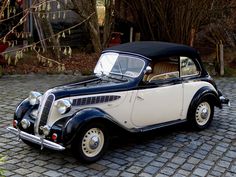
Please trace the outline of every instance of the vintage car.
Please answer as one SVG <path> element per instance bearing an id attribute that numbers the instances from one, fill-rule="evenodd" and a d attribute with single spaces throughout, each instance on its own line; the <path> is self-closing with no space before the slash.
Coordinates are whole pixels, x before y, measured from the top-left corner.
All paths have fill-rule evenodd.
<path id="1" fill-rule="evenodd" d="M 200 130 L 204 129 L 209 126 L 213 118 L 214 110 L 214 106 L 222 108 L 222 104 L 229 104 L 229 100 L 225 98 L 217 88 L 214 82 L 202 65 L 198 51 L 188 46 L 172 43 L 149 41 L 129 43 L 114 46 L 103 51 L 99 60 L 94 70 L 94 75 L 84 78 L 80 81 L 56 87 L 49 90 L 42 94 L 34 91 L 30 92 L 29 97 L 22 101 L 17 107 L 14 116 L 13 123 L 13 127 L 7 127 L 10 132 L 17 135 L 25 143 L 31 145 L 35 145 L 61 151 L 70 146 L 72 151 L 77 158 L 85 162 L 93 162 L 99 159 L 104 153 L 107 147 L 109 138 L 120 129 L 130 132 L 143 132 L 163 127 L 177 124 L 187 122 L 194 128 Z"/>

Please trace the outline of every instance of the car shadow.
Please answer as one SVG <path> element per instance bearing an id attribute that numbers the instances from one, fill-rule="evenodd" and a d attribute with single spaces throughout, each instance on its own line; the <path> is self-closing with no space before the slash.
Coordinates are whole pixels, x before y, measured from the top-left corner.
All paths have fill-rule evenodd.
<path id="1" fill-rule="evenodd" d="M 118 135 L 111 138 L 109 144 L 108 151 L 102 159 L 109 160 L 110 158 L 111 157 L 116 156 L 116 152 L 120 151 L 118 150 L 128 151 L 131 149 L 140 147 L 141 146 L 148 146 L 152 143 L 159 144 L 159 143 L 163 145 L 162 146 L 166 146 L 167 142 L 172 143 L 174 139 L 175 136 L 178 136 L 178 134 L 185 134 L 190 132 L 194 132 L 194 130 L 185 123 L 181 123 L 183 124 L 180 124 L 159 129 L 146 132 L 138 133 L 133 133 L 121 131 Z M 79 165 L 82 165 L 79 160 L 75 159 L 72 154 L 69 148 L 68 147 L 65 151 L 59 152 L 48 149 L 45 148 L 42 152 L 40 149 L 36 150 L 40 155 L 56 157 L 64 159 L 66 161 L 63 163 L 75 163 Z M 171 144 L 168 144 L 166 148 L 171 147 Z M 161 153 L 164 150 L 160 150 Z M 162 143 L 164 142 L 164 145 Z"/>
<path id="2" fill-rule="evenodd" d="M 176 134 L 183 132 L 193 131 L 194 130 L 190 127 L 189 127 L 187 123 L 181 123 L 183 124 L 174 125 L 153 130 L 146 132 L 134 133 L 126 132 L 122 132 L 118 135 L 120 136 L 116 136 L 111 139 L 109 149 L 111 150 L 127 147 L 127 145 L 144 145 L 148 143 L 150 143 L 150 141 L 155 140 L 168 138 Z"/>

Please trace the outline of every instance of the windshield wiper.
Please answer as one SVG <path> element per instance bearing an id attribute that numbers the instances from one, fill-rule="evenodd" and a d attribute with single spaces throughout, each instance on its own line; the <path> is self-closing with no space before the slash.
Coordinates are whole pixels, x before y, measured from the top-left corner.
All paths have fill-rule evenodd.
<path id="1" fill-rule="evenodd" d="M 103 67 L 102 62 L 99 62 L 101 69 L 100 73 L 101 71 L 101 76 L 102 76 L 106 75 L 104 74 L 104 70 Z"/>
<path id="2" fill-rule="evenodd" d="M 118 80 L 116 81 L 124 82 L 128 80 L 126 79 L 125 78 L 124 80 L 123 75 L 122 75 L 121 79 L 115 77 L 109 76 L 111 75 L 107 75 L 105 76 L 111 79 Z"/>

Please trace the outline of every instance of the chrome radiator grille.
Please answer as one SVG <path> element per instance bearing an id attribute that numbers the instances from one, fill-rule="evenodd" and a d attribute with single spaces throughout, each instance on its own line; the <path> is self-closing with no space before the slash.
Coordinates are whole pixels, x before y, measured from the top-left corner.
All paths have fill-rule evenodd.
<path id="1" fill-rule="evenodd" d="M 38 130 L 39 134 L 40 134 L 44 133 L 40 130 L 40 127 L 46 125 L 50 111 L 52 104 L 54 100 L 54 95 L 49 95 L 46 99 L 46 101 L 43 108 L 41 109 L 43 109 L 40 117 L 40 121 L 39 123 Z"/>

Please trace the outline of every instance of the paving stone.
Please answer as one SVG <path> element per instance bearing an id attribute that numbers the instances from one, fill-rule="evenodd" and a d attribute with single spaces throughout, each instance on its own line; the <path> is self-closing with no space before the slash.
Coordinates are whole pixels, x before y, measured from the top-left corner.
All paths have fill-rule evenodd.
<path id="1" fill-rule="evenodd" d="M 185 158 L 178 157 L 174 157 L 172 161 L 174 163 L 179 164 L 179 165 L 184 163 L 186 160 Z"/>
<path id="2" fill-rule="evenodd" d="M 168 152 L 164 152 L 161 156 L 168 159 L 172 158 L 174 155 L 174 153 Z"/>
<path id="3" fill-rule="evenodd" d="M 37 166 L 35 166 L 32 168 L 29 169 L 31 170 L 38 173 L 42 173 L 46 171 L 47 171 L 47 169 L 43 167 Z"/>
<path id="4" fill-rule="evenodd" d="M 32 172 L 34 173 L 31 173 L 25 176 L 30 177 L 39 177 L 43 175 L 41 174 L 36 172 Z"/>
<path id="5" fill-rule="evenodd" d="M 222 176 L 222 173 L 218 171 L 212 170 L 210 174 L 214 176 Z"/>
<path id="6" fill-rule="evenodd" d="M 181 165 L 181 169 L 188 171 L 192 171 L 195 167 L 195 165 L 189 163 L 185 163 L 182 167 Z"/>
<path id="7" fill-rule="evenodd" d="M 120 176 L 125 177 L 131 177 L 135 176 L 133 173 L 123 172 L 120 174 Z"/>
<path id="8" fill-rule="evenodd" d="M 221 160 L 217 163 L 220 167 L 228 168 L 230 166 L 230 162 L 225 161 Z"/>
<path id="9" fill-rule="evenodd" d="M 163 168 L 159 171 L 163 174 L 170 176 L 174 174 L 175 170 L 173 168 L 165 167 Z"/>
<path id="10" fill-rule="evenodd" d="M 199 168 L 198 168 L 194 170 L 193 174 L 195 175 L 202 176 L 200 177 L 206 176 L 206 175 L 208 172 L 209 171 Z"/>
<path id="11" fill-rule="evenodd" d="M 158 174 L 154 177 L 168 177 L 170 176 L 162 174 Z"/>
<path id="12" fill-rule="evenodd" d="M 153 175 L 146 173 L 143 172 L 138 175 L 140 177 L 152 177 Z"/>
<path id="13" fill-rule="evenodd" d="M 178 169 L 178 173 L 183 175 L 184 176 L 189 176 L 191 172 L 184 170 L 180 169 L 179 171 Z"/>
<path id="14" fill-rule="evenodd" d="M 236 165 L 234 165 L 230 168 L 230 172 L 236 173 Z"/>
<path id="15" fill-rule="evenodd" d="M 32 172 L 26 169 L 21 168 L 14 171 L 14 172 L 21 175 L 25 175 L 30 173 Z"/>
<path id="16" fill-rule="evenodd" d="M 154 174 L 160 169 L 160 168 L 153 166 L 150 165 L 146 167 L 142 170 L 145 172 L 153 175 Z"/>
<path id="17" fill-rule="evenodd" d="M 115 170 L 110 169 L 110 170 L 107 171 L 105 175 L 110 176 L 118 176 L 120 172 L 121 171 Z"/>
<path id="18" fill-rule="evenodd" d="M 83 177 L 87 176 L 87 175 L 81 172 L 73 170 L 74 171 L 69 172 L 68 174 L 75 177 Z"/>
<path id="19" fill-rule="evenodd" d="M 193 157 L 190 157 L 188 161 L 190 163 L 195 165 L 199 163 L 200 161 L 201 160 Z"/>
<path id="20" fill-rule="evenodd" d="M 127 169 L 127 171 L 135 174 L 139 173 L 142 169 L 141 167 L 135 166 L 131 166 L 131 167 Z"/>
<path id="21" fill-rule="evenodd" d="M 0 164 L 0 168 L 5 169 L 5 176 L 23 177 L 28 176 L 77 176 L 89 176 L 93 177 L 114 176 L 142 176 L 146 177 L 153 176 L 172 176 L 176 177 L 181 176 L 228 176 L 226 177 L 236 176 L 236 128 L 236 121 L 235 117 L 236 113 L 236 78 L 220 78 L 216 80 L 218 88 L 222 89 L 224 94 L 232 101 L 232 108 L 225 107 L 221 110 L 216 107 L 214 118 L 210 127 L 205 130 L 199 132 L 183 130 L 185 127 L 175 130 L 169 130 L 164 133 L 158 131 L 157 135 L 144 135 L 144 142 L 125 141 L 108 150 L 108 152 L 102 159 L 95 163 L 90 165 L 82 164 L 73 157 L 69 150 L 62 152 L 49 151 L 45 149 L 42 151 L 26 145 L 21 141 L 17 141 L 17 138 L 6 131 L 6 127 L 12 124 L 13 113 L 17 104 L 28 95 L 29 91 L 34 90 L 38 90 L 42 92 L 55 85 L 59 85 L 66 81 L 73 81 L 78 79 L 78 76 L 66 75 L 15 75 L 11 76 L 3 76 L 0 81 L 0 155 L 6 156 L 7 160 L 4 164 Z"/>
<path id="22" fill-rule="evenodd" d="M 42 173 L 45 175 L 52 177 L 58 177 L 63 175 L 63 174 L 56 171 L 50 170 L 49 171 Z"/>

